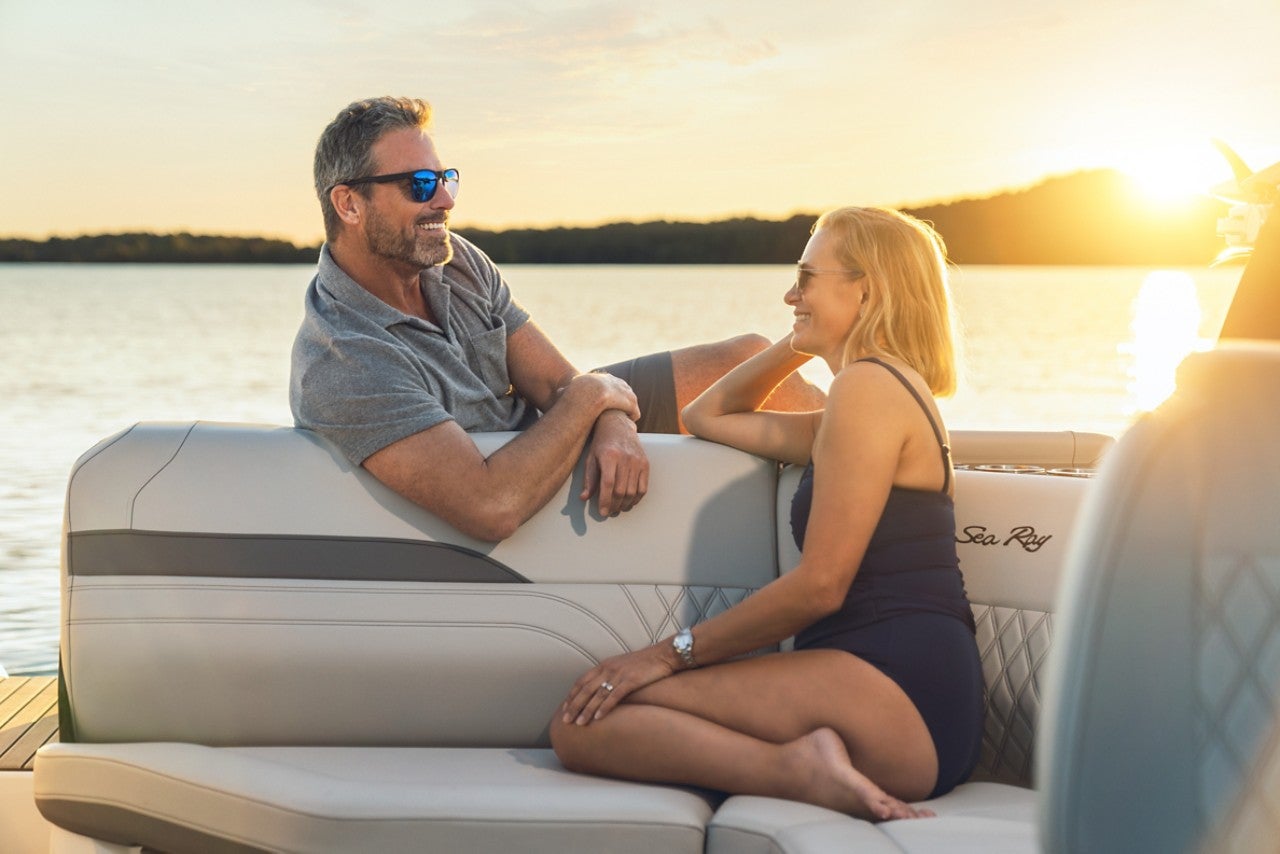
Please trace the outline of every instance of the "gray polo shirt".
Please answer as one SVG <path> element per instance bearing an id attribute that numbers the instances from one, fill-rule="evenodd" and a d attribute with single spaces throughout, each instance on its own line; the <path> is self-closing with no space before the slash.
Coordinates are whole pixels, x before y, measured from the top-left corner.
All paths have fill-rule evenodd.
<path id="1" fill-rule="evenodd" d="M 400 312 L 365 290 L 336 265 L 326 244 L 322 247 L 317 272 L 306 293 L 304 318 L 293 346 L 290 389 L 291 408 L 297 425 L 318 432 L 336 444 L 355 465 L 394 442 L 451 419 L 468 431 L 521 430 L 537 413 L 511 388 L 506 361 L 506 338 L 527 321 L 529 316 L 514 300 L 498 269 L 478 248 L 456 235 L 451 235 L 454 254 L 450 264 L 425 270 L 420 279 L 424 297 L 442 326 Z"/>

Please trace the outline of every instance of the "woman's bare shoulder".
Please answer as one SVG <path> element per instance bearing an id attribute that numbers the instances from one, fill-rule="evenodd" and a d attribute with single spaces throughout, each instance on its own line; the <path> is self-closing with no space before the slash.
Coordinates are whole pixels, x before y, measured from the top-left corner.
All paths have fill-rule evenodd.
<path id="1" fill-rule="evenodd" d="M 840 370 L 833 379 L 829 390 L 825 419 L 842 423 L 852 430 L 863 429 L 905 435 L 915 430 L 920 406 L 900 378 L 882 365 L 867 361 L 851 363 Z M 922 388 L 927 390 L 924 380 L 917 372 L 905 365 L 893 364 L 918 395 Z"/>
<path id="2" fill-rule="evenodd" d="M 829 390 L 829 397 L 858 399 L 868 397 L 895 397 L 894 392 L 903 391 L 903 384 L 893 372 L 887 369 L 881 364 L 869 361 L 856 361 L 844 366 L 834 377 Z M 911 383 L 924 382 L 914 370 L 904 365 L 893 365 Z"/>

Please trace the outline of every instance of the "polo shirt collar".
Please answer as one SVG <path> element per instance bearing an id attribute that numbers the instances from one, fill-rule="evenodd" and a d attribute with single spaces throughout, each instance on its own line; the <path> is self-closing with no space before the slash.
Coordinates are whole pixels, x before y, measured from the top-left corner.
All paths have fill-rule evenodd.
<path id="1" fill-rule="evenodd" d="M 327 241 L 321 248 L 318 266 L 318 276 L 320 284 L 333 300 L 350 306 L 362 316 L 386 329 L 398 324 L 407 323 L 433 329 L 438 327 L 421 318 L 406 314 L 391 306 L 372 294 L 343 271 L 332 257 Z M 440 314 L 441 307 L 447 312 L 449 301 L 446 288 L 442 300 L 431 299 L 440 290 L 439 285 L 444 282 L 442 266 L 433 266 L 423 271 L 418 279 L 433 310 L 447 323 L 446 314 Z"/>

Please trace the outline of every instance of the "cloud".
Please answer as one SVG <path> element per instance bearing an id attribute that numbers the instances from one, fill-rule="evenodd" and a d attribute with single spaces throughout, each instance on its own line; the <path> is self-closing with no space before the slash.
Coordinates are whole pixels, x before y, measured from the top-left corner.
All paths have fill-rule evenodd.
<path id="1" fill-rule="evenodd" d="M 444 35 L 466 44 L 484 44 L 508 65 L 522 66 L 561 79 L 587 78 L 601 81 L 639 77 L 685 65 L 703 63 L 742 67 L 776 56 L 780 50 L 766 38 L 733 34 L 723 21 L 710 16 L 693 22 L 656 12 L 651 8 L 640 9 L 612 4 L 599 4 L 590 6 L 561 8 L 548 12 L 495 17 L 490 10 L 481 11 L 445 29 Z"/>

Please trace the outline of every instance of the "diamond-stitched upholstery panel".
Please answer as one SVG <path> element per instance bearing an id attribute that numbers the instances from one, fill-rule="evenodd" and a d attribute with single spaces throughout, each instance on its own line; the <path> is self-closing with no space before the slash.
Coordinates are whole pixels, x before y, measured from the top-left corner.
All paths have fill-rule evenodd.
<path id="1" fill-rule="evenodd" d="M 986 713 L 982 749 L 978 767 L 971 779 L 1004 782 L 1027 787 L 1032 785 L 1032 767 L 1035 730 L 1041 707 L 1041 671 L 1051 642 L 1052 616 L 1046 612 L 973 604 L 977 640 L 986 686 Z"/>
<path id="2" fill-rule="evenodd" d="M 665 585 L 623 585 L 622 589 L 649 633 L 650 643 L 673 634 L 681 629 L 710 618 L 730 608 L 754 592 L 754 588 L 741 588 Z"/>
<path id="3" fill-rule="evenodd" d="M 1239 811 L 1269 815 L 1273 825 L 1280 825 L 1280 792 L 1269 786 L 1249 786 L 1250 777 L 1259 761 L 1260 748 L 1280 710 L 1280 557 L 1237 555 L 1203 559 L 1199 566 L 1200 595 L 1196 598 L 1198 646 L 1195 704 L 1199 762 L 1199 804 L 1202 825 L 1209 823 L 1244 780 L 1249 798 L 1257 803 L 1236 805 Z"/>

